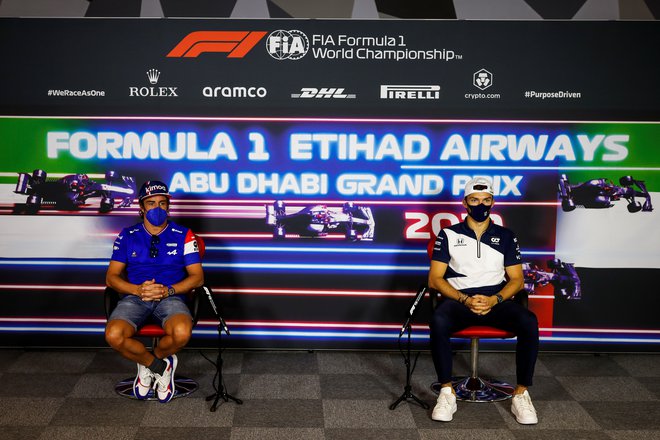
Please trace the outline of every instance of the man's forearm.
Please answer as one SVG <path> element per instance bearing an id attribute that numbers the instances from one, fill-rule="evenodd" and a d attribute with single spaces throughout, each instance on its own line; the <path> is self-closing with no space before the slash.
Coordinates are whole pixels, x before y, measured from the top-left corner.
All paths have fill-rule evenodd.
<path id="1" fill-rule="evenodd" d="M 190 275 L 184 279 L 172 285 L 172 286 L 177 294 L 181 294 L 186 293 L 196 288 L 201 287 L 204 283 L 204 279 L 203 275 L 193 274 L 195 275 Z"/>
<path id="2" fill-rule="evenodd" d="M 523 280 L 515 279 L 510 279 L 504 287 L 500 291 L 499 293 L 502 297 L 504 301 L 510 299 L 518 293 L 524 286 Z"/>
<path id="3" fill-rule="evenodd" d="M 120 276 L 116 275 L 106 275 L 106 285 L 121 294 L 125 294 L 138 295 L 139 297 L 137 290 L 139 286 L 129 282 L 124 279 Z"/>
<path id="4" fill-rule="evenodd" d="M 452 286 L 443 278 L 437 279 L 429 279 L 429 287 L 436 290 L 441 293 L 441 295 L 447 298 L 453 299 L 457 301 L 461 301 L 465 295 L 460 292 Z"/>

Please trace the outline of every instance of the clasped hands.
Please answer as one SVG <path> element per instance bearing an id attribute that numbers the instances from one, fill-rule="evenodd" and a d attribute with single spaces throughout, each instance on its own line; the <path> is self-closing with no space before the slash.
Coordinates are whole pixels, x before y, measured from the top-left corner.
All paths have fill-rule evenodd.
<path id="1" fill-rule="evenodd" d="M 490 311 L 495 304 L 497 304 L 497 298 L 494 296 L 489 296 L 477 294 L 470 297 L 464 304 L 474 313 L 480 315 L 484 315 L 490 312 Z"/>
<path id="2" fill-rule="evenodd" d="M 144 301 L 158 301 L 168 296 L 168 290 L 167 286 L 162 285 L 155 282 L 155 278 L 144 282 L 137 287 L 137 295 Z"/>

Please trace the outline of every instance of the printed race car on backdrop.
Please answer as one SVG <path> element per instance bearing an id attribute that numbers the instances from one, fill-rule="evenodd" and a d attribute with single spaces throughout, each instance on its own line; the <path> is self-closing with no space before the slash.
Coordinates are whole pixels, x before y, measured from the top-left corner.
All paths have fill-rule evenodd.
<path id="1" fill-rule="evenodd" d="M 653 210 L 651 198 L 644 181 L 632 179 L 632 176 L 624 176 L 619 179 L 620 186 L 615 186 L 611 180 L 603 178 L 592 179 L 582 183 L 574 184 L 570 184 L 566 175 L 564 173 L 560 178 L 558 189 L 563 211 L 568 212 L 572 211 L 578 206 L 586 208 L 608 208 L 614 206 L 612 202 L 617 201 L 623 198 L 628 201 L 627 208 L 629 212 L 634 213 L 640 211 L 644 211 L 648 212 Z M 643 197 L 645 200 L 643 204 L 635 200 L 635 197 Z M 634 189 L 635 186 L 640 189 Z"/>
<path id="2" fill-rule="evenodd" d="M 554 288 L 555 298 L 567 300 L 578 300 L 582 298 L 581 283 L 573 263 L 565 263 L 558 259 L 552 259 L 547 262 L 548 271 L 541 269 L 535 264 L 527 262 L 523 262 L 524 286 L 524 290 L 533 295 L 536 287 L 551 284 Z"/>
<path id="3" fill-rule="evenodd" d="M 25 203 L 25 212 L 30 213 L 37 213 L 43 205 L 48 205 L 63 210 L 70 210 L 79 209 L 86 204 L 87 199 L 100 197 L 99 212 L 104 213 L 111 212 L 115 208 L 116 199 L 120 199 L 119 208 L 130 206 L 136 194 L 136 185 L 133 177 L 119 175 L 114 171 L 109 171 L 105 173 L 106 184 L 91 180 L 87 174 L 72 174 L 56 179 L 49 179 L 46 172 L 40 169 L 35 169 L 31 175 L 27 173 L 19 173 L 17 184 L 14 193 L 28 196 Z"/>
<path id="4" fill-rule="evenodd" d="M 311 205 L 291 214 L 286 214 L 286 207 L 283 201 L 277 200 L 271 205 L 266 205 L 266 224 L 273 226 L 273 238 L 278 239 L 284 239 L 288 233 L 297 234 L 302 237 L 326 237 L 329 233 L 334 231 L 343 233 L 348 241 L 373 241 L 375 224 L 371 208 L 356 205 L 351 202 L 345 202 L 341 208 L 329 208 L 325 205 Z"/>

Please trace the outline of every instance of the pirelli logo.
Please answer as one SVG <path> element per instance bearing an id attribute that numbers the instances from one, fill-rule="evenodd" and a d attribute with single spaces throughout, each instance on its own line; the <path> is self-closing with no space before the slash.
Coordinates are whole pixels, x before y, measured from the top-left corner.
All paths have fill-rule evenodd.
<path id="1" fill-rule="evenodd" d="M 442 88 L 438 85 L 380 85 L 380 99 L 409 99 L 413 100 L 436 99 L 440 99 L 440 89 Z"/>
<path id="2" fill-rule="evenodd" d="M 227 58 L 242 58 L 268 33 L 264 31 L 196 31 L 187 35 L 168 53 L 167 57 L 178 58 L 182 57 L 187 58 L 195 58 L 204 53 L 228 53 Z"/>

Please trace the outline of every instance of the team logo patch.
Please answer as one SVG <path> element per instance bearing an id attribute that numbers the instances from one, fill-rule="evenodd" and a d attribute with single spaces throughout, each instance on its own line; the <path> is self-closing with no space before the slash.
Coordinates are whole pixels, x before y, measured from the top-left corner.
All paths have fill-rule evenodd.
<path id="1" fill-rule="evenodd" d="M 197 253 L 200 251 L 199 250 L 195 235 L 189 230 L 186 235 L 184 242 L 184 255 L 187 255 L 193 253 Z"/>

